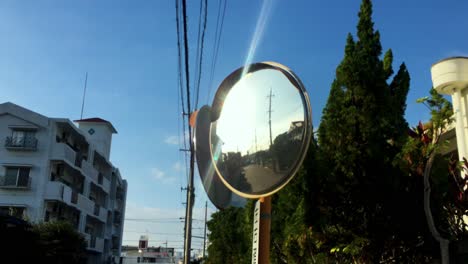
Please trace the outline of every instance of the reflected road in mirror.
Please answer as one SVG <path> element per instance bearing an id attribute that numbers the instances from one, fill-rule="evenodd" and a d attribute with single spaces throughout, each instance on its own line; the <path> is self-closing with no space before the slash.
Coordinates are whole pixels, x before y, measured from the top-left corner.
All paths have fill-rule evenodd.
<path id="1" fill-rule="evenodd" d="M 232 87 L 225 99 L 219 119 L 211 124 L 211 144 L 212 158 L 216 168 L 225 181 L 233 188 L 243 193 L 255 195 L 270 191 L 278 187 L 290 175 L 290 171 L 299 157 L 304 136 L 305 108 L 300 92 L 281 71 L 270 69 L 264 69 L 246 75 Z"/>

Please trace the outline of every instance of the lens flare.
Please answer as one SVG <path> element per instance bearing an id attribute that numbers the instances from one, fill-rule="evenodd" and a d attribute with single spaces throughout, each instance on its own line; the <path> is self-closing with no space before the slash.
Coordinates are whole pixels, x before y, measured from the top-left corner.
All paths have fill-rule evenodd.
<path id="1" fill-rule="evenodd" d="M 259 16 L 257 20 L 256 28 L 251 41 L 248 54 L 245 62 L 244 65 L 248 65 L 252 63 L 253 58 L 256 52 L 257 48 L 263 37 L 263 34 L 265 30 L 267 22 L 271 13 L 273 0 L 264 0 L 263 3 Z M 242 74 L 243 76 L 249 70 L 246 66 Z"/>

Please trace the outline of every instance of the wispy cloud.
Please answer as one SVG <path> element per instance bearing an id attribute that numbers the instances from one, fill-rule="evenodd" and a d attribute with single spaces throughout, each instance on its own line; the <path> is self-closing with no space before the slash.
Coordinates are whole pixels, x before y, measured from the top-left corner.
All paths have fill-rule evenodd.
<path id="1" fill-rule="evenodd" d="M 183 143 L 184 141 L 184 136 L 182 135 L 178 136 L 172 135 L 167 137 L 166 137 L 164 141 L 166 144 L 173 145 L 178 145 Z M 185 133 L 185 139 L 187 143 L 189 139 L 189 135 L 187 130 Z"/>
<path id="2" fill-rule="evenodd" d="M 155 167 L 154 167 L 152 168 L 151 169 L 151 177 L 154 179 L 159 181 L 163 183 L 172 183 L 175 181 L 175 177 L 171 176 L 169 176 L 163 171 Z"/>
<path id="3" fill-rule="evenodd" d="M 167 144 L 172 145 L 178 145 L 179 143 L 179 138 L 176 136 L 170 136 L 166 138 L 164 142 Z"/>
<path id="4" fill-rule="evenodd" d="M 184 170 L 184 167 L 181 162 L 177 161 L 178 162 L 174 163 L 173 168 L 176 172 L 180 172 Z"/>

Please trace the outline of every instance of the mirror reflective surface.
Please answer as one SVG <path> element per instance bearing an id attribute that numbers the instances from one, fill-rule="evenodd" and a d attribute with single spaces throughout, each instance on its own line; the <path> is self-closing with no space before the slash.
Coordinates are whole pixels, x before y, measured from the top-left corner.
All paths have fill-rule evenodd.
<path id="1" fill-rule="evenodd" d="M 218 119 L 211 123 L 210 141 L 212 160 L 219 175 L 230 188 L 248 198 L 274 192 L 284 184 L 292 177 L 304 151 L 303 145 L 309 141 L 305 136 L 308 113 L 303 92 L 297 87 L 297 83 L 293 84 L 294 79 L 286 76 L 284 72 L 274 69 L 262 69 L 245 75 L 236 82 L 226 95 Z"/>
<path id="2" fill-rule="evenodd" d="M 195 141 L 196 159 L 199 173 L 202 184 L 210 201 L 219 209 L 224 209 L 231 206 L 240 207 L 244 206 L 246 202 L 245 198 L 243 198 L 235 194 L 225 186 L 215 169 L 211 160 L 209 141 L 209 132 L 211 120 L 211 108 L 208 106 L 203 106 L 198 112 L 196 119 L 195 136 L 196 140 Z"/>

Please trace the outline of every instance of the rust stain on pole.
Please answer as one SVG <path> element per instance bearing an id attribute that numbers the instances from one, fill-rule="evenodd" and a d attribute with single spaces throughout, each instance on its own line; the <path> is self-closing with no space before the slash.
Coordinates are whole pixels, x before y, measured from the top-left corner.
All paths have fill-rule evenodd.
<path id="1" fill-rule="evenodd" d="M 271 216 L 271 196 L 269 196 L 264 198 L 260 205 L 260 229 L 259 238 L 260 236 L 259 243 L 259 264 L 269 264 L 270 244 L 270 238 Z"/>

